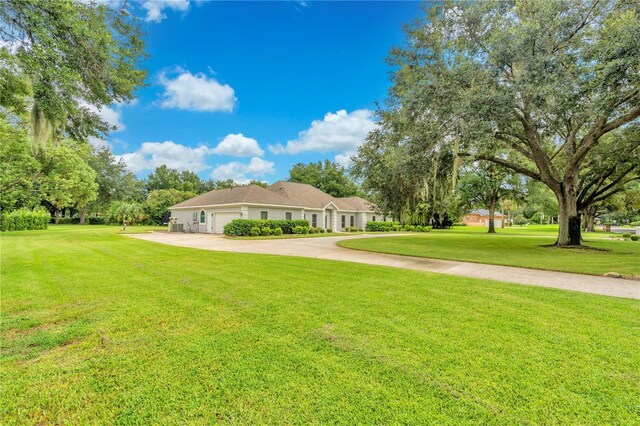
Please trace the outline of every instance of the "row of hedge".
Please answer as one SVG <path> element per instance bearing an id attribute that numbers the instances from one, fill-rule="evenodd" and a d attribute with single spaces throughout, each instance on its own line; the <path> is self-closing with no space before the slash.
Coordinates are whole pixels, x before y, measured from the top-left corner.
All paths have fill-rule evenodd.
<path id="1" fill-rule="evenodd" d="M 398 222 L 380 222 L 368 221 L 365 230 L 368 232 L 390 232 L 394 231 L 396 232 L 400 231 L 419 232 L 430 232 L 432 228 L 431 226 L 413 225 L 402 225 Z M 349 229 L 346 229 L 348 233 L 353 228 Z"/>
<path id="2" fill-rule="evenodd" d="M 19 210 L 0 214 L 0 231 L 40 230 L 47 229 L 51 216 L 48 211 L 39 209 L 35 210 L 21 209 Z"/>
<path id="3" fill-rule="evenodd" d="M 224 226 L 224 234 L 230 236 L 252 236 L 251 228 L 257 228 L 262 232 L 263 227 L 269 228 L 272 232 L 277 228 L 281 229 L 283 234 L 294 234 L 294 228 L 299 227 L 309 229 L 309 222 L 306 220 L 269 220 L 235 219 Z"/>

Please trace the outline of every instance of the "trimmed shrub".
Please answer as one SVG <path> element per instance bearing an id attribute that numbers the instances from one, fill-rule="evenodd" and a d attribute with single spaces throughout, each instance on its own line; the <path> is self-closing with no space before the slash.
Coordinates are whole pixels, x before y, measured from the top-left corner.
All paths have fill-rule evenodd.
<path id="1" fill-rule="evenodd" d="M 413 232 L 417 231 L 416 230 L 416 226 L 410 225 L 409 224 L 408 231 Z"/>
<path id="2" fill-rule="evenodd" d="M 312 227 L 310 228 L 309 229 L 309 234 L 313 234 L 317 233 L 317 229 L 313 227 Z"/>
<path id="3" fill-rule="evenodd" d="M 432 226 L 424 226 L 422 230 L 422 232 L 430 232 L 432 230 Z"/>
<path id="4" fill-rule="evenodd" d="M 365 228 L 367 232 L 389 232 L 395 230 L 395 226 L 400 227 L 400 224 L 396 222 L 384 222 L 378 221 L 374 222 L 372 221 L 368 221 Z"/>
<path id="5" fill-rule="evenodd" d="M 278 228 L 273 229 L 272 234 L 275 236 L 279 236 L 283 234 L 283 233 L 282 229 L 278 227 Z"/>
<path id="6" fill-rule="evenodd" d="M 622 234 L 622 237 L 626 239 L 627 239 L 631 238 L 631 234 L 629 233 L 626 233 Z"/>
<path id="7" fill-rule="evenodd" d="M 270 228 L 266 226 L 261 228 L 261 235 L 263 236 L 267 236 L 271 235 L 271 228 Z"/>
<path id="8" fill-rule="evenodd" d="M 630 237 L 631 241 L 638 241 L 640 240 L 640 236 L 638 235 L 633 235 Z"/>
<path id="9" fill-rule="evenodd" d="M 298 235 L 303 234 L 303 227 L 301 226 L 295 226 L 293 229 L 293 233 Z"/>
<path id="10" fill-rule="evenodd" d="M 333 233 L 333 229 L 331 228 L 327 228 L 326 232 L 329 233 Z"/>
<path id="11" fill-rule="evenodd" d="M 399 224 L 395 224 L 392 226 L 392 230 L 395 232 L 401 231 L 402 230 L 402 226 Z"/>
<path id="12" fill-rule="evenodd" d="M 260 229 L 267 227 L 273 231 L 276 228 L 280 228 L 284 234 L 292 234 L 294 233 L 293 229 L 298 226 L 302 227 L 306 226 L 310 223 L 306 220 L 264 220 L 242 219 L 235 219 L 224 226 L 224 234 L 231 236 L 249 236 L 251 228 L 256 227 Z"/>
<path id="13" fill-rule="evenodd" d="M 303 226 L 302 229 L 302 233 L 304 234 L 308 234 L 309 232 L 309 227 L 307 226 Z"/>
<path id="14" fill-rule="evenodd" d="M 319 228 L 319 232 L 321 233 L 325 233 L 325 229 L 323 228 Z"/>
<path id="15" fill-rule="evenodd" d="M 48 211 L 40 209 L 32 210 L 24 209 L 21 209 L 10 212 L 0 214 L 0 231 L 40 230 L 47 229 L 51 216 Z"/>
<path id="16" fill-rule="evenodd" d="M 416 226 L 415 227 L 415 231 L 418 232 L 423 232 L 423 227 L 424 226 L 418 225 Z"/>
<path id="17" fill-rule="evenodd" d="M 89 218 L 88 219 L 88 224 L 93 225 L 102 225 L 106 224 L 106 222 L 104 218 L 100 217 L 91 217 Z"/>
<path id="18" fill-rule="evenodd" d="M 260 228 L 258 227 L 252 227 L 249 232 L 250 235 L 253 236 L 260 236 L 261 232 Z"/>

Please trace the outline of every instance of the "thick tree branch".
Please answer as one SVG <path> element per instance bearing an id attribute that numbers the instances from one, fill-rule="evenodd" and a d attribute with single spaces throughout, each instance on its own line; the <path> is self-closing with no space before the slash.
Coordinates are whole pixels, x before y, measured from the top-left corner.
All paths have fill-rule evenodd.
<path id="1" fill-rule="evenodd" d="M 634 164 L 626 169 L 608 184 L 603 187 L 599 187 L 603 184 L 600 183 L 598 187 L 584 200 L 578 200 L 580 206 L 584 207 L 600 200 L 605 199 L 614 193 L 622 189 L 626 184 L 635 180 L 640 179 L 640 177 L 636 175 L 626 180 L 623 180 L 638 167 Z M 613 192 L 609 194 L 606 192 L 619 185 L 619 188 Z"/>
<path id="2" fill-rule="evenodd" d="M 506 135 L 513 136 L 503 132 L 496 132 L 495 137 L 500 140 L 505 142 L 514 149 L 523 155 L 527 158 L 532 160 L 533 158 L 531 152 L 527 151 L 522 145 L 512 140 L 505 137 L 503 136 Z"/>
<path id="3" fill-rule="evenodd" d="M 580 206 L 580 208 L 603 201 L 619 192 L 623 191 L 627 184 L 640 179 L 639 177 L 635 177 L 626 180 L 622 182 L 617 186 L 610 191 L 606 193 L 604 193 L 589 202 L 591 203 Z"/>
<path id="4" fill-rule="evenodd" d="M 593 128 L 583 137 L 582 142 L 574 154 L 570 158 L 566 168 L 565 176 L 576 171 L 580 163 L 592 148 L 596 146 L 601 136 L 609 132 L 618 128 L 623 125 L 632 121 L 640 116 L 640 104 L 627 113 L 622 115 L 615 119 L 608 122 L 602 117 L 597 120 Z"/>
<path id="5" fill-rule="evenodd" d="M 465 156 L 469 157 L 473 159 L 484 160 L 497 164 L 501 165 L 512 170 L 537 180 L 542 181 L 542 177 L 538 173 L 527 168 L 510 162 L 506 160 L 496 157 L 481 154 L 477 155 L 465 154 L 460 154 L 460 156 Z"/>

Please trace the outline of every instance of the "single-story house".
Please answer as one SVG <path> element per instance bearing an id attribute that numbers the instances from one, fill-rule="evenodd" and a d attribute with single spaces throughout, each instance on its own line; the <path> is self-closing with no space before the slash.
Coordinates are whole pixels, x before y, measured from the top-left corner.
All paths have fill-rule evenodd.
<path id="1" fill-rule="evenodd" d="M 312 227 L 342 231 L 348 227 L 365 228 L 367 221 L 383 221 L 383 216 L 375 211 L 375 207 L 366 200 L 359 197 L 334 197 L 310 185 L 283 181 L 279 181 L 266 188 L 255 185 L 242 186 L 229 189 L 214 190 L 169 207 L 174 229 L 195 232 L 221 234 L 226 224 L 235 219 L 271 219 L 286 220 L 307 219 Z"/>
<path id="2" fill-rule="evenodd" d="M 470 212 L 464 216 L 462 221 L 465 225 L 470 226 L 480 226 L 489 227 L 489 211 L 484 209 L 478 209 Z M 496 211 L 494 214 L 494 227 L 502 227 L 503 216 L 501 213 Z"/>

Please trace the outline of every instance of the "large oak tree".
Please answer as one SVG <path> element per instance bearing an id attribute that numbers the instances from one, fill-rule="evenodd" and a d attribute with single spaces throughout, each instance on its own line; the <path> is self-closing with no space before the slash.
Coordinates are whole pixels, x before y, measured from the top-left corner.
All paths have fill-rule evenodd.
<path id="1" fill-rule="evenodd" d="M 638 2 L 609 0 L 572 0 L 560 2 L 516 0 L 496 2 L 461 2 L 445 1 L 428 9 L 426 18 L 407 29 L 407 47 L 393 50 L 390 59 L 395 72 L 388 108 L 393 114 L 381 114 L 401 123 L 382 126 L 404 136 L 403 143 L 428 151 L 444 141 L 460 136 L 460 152 L 474 159 L 487 160 L 544 183 L 553 191 L 559 202 L 559 230 L 557 246 L 572 246 L 581 244 L 580 209 L 586 207 L 581 192 L 592 175 L 589 166 L 591 156 L 603 137 L 636 120 L 640 115 L 640 9 Z"/>

